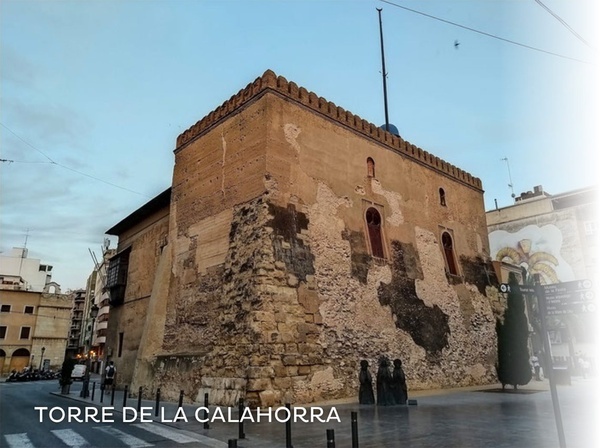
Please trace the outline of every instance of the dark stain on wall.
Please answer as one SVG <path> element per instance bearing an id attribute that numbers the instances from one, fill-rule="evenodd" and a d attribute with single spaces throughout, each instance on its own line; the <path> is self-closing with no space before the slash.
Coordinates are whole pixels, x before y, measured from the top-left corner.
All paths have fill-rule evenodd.
<path id="1" fill-rule="evenodd" d="M 472 257 L 460 256 L 460 262 L 465 282 L 475 285 L 480 293 L 484 295 L 486 286 L 499 286 L 498 280 L 492 265 L 481 257 Z"/>
<path id="2" fill-rule="evenodd" d="M 426 306 L 416 293 L 415 280 L 422 276 L 418 254 L 412 245 L 392 240 L 392 280 L 390 284 L 381 284 L 378 289 L 378 297 L 381 304 L 385 306 L 390 306 L 395 317 L 397 328 L 409 332 L 415 343 L 427 350 L 428 360 L 435 362 L 442 349 L 448 346 L 448 336 L 450 332 L 448 324 L 448 318 L 437 305 L 432 307 Z"/>
<path id="3" fill-rule="evenodd" d="M 342 233 L 342 239 L 349 241 L 351 250 L 351 275 L 362 283 L 367 285 L 367 280 L 371 258 L 369 252 L 368 254 L 365 236 L 363 232 L 345 229 Z"/>
<path id="4" fill-rule="evenodd" d="M 269 203 L 269 212 L 272 218 L 267 225 L 273 228 L 273 236 L 272 241 L 275 260 L 284 262 L 289 273 L 295 274 L 299 281 L 306 281 L 306 275 L 314 275 L 314 256 L 308 247 L 299 236 L 303 230 L 308 230 L 308 218 L 304 213 L 298 212 L 293 204 L 288 204 L 287 208 L 280 207 Z"/>

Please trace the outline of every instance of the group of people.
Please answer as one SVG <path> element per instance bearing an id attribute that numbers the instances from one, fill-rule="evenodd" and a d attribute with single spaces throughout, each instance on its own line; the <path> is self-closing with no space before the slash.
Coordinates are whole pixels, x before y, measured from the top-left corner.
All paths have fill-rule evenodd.
<path id="1" fill-rule="evenodd" d="M 400 359 L 393 360 L 393 369 L 391 374 L 389 368 L 389 360 L 383 355 L 379 361 L 379 367 L 377 373 L 376 383 L 377 397 L 377 405 L 385 406 L 389 405 L 406 404 L 408 399 L 408 395 L 406 381 L 406 377 L 402 367 L 402 363 Z M 361 360 L 361 369 L 359 375 L 359 404 L 375 404 L 375 398 L 372 385 L 372 377 L 369 371 L 369 365 L 367 360 Z"/>

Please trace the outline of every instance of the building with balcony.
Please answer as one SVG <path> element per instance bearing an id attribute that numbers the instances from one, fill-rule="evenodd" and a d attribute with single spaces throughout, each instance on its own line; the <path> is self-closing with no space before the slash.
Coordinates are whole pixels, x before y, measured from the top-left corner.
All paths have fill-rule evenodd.
<path id="1" fill-rule="evenodd" d="M 52 292 L 56 285 L 52 283 L 52 266 L 46 264 L 42 264 L 40 259 L 28 258 L 28 249 L 24 248 L 12 248 L 9 252 L 0 254 L 0 285 L 4 289 L 22 290 L 39 292 L 46 291 Z"/>

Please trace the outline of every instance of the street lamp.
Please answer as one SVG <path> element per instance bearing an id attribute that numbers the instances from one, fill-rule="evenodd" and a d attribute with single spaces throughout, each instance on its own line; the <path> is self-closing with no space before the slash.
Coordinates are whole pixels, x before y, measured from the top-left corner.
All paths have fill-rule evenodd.
<path id="1" fill-rule="evenodd" d="M 87 357 L 86 364 L 86 372 L 83 383 L 82 390 L 80 394 L 81 397 L 86 398 L 89 396 L 89 384 L 90 376 L 91 362 L 89 354 L 91 349 L 91 345 L 93 340 L 93 335 L 95 320 L 98 314 L 99 309 L 94 303 L 90 310 L 90 317 L 92 320 L 91 327 L 91 331 L 88 344 L 86 344 L 86 353 Z"/>
<path id="2" fill-rule="evenodd" d="M 41 372 L 43 360 L 45 349 L 45 347 L 42 347 L 41 350 L 41 355 L 39 369 Z"/>

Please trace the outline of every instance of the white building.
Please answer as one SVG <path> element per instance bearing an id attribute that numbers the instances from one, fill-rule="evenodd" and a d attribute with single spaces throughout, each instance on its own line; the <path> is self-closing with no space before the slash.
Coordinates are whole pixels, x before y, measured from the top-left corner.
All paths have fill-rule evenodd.
<path id="1" fill-rule="evenodd" d="M 52 266 L 41 263 L 41 259 L 28 258 L 28 250 L 25 248 L 12 248 L 8 254 L 4 253 L 0 254 L 0 283 L 3 289 L 8 289 L 23 290 L 35 292 L 43 292 L 52 283 L 51 278 Z"/>

